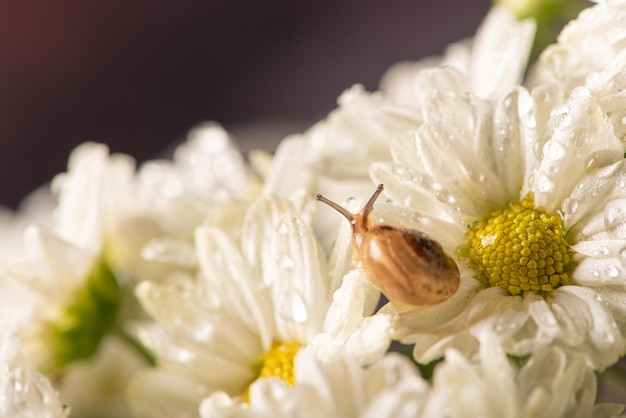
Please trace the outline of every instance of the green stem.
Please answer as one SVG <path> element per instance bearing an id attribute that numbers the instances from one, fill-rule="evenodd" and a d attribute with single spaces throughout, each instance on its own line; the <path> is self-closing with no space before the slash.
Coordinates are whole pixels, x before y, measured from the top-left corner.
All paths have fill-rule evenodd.
<path id="1" fill-rule="evenodd" d="M 146 363 L 151 366 L 156 366 L 156 360 L 154 356 L 136 339 L 119 327 L 117 327 L 113 330 L 113 334 L 117 336 L 131 347 L 139 356 L 143 358 Z"/>

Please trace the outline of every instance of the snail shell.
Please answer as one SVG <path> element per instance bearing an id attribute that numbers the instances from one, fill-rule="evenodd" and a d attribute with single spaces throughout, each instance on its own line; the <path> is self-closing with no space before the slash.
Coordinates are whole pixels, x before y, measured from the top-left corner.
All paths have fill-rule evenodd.
<path id="1" fill-rule="evenodd" d="M 375 202 L 385 187 L 381 183 L 359 214 L 353 214 L 337 204 L 318 194 L 316 198 L 332 207 L 349 220 L 352 228 L 353 255 L 355 263 L 363 269 L 371 283 L 383 293 L 400 312 L 439 303 L 446 300 L 454 294 L 459 287 L 460 279 L 459 269 L 453 259 L 447 255 L 439 243 L 420 231 L 387 224 L 373 225 L 370 216 Z"/>

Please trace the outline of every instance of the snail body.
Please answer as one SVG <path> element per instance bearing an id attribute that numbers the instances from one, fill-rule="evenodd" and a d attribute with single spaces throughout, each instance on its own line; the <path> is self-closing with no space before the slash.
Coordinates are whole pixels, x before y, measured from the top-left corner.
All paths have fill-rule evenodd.
<path id="1" fill-rule="evenodd" d="M 417 307 L 433 305 L 445 301 L 455 293 L 460 284 L 460 274 L 457 266 L 453 259 L 447 255 L 439 243 L 420 231 L 383 223 L 374 225 L 370 217 L 375 201 L 385 188 L 380 184 L 372 196 L 360 212 L 355 214 L 318 194 L 316 198 L 332 207 L 349 220 L 352 229 L 353 256 L 356 265 L 363 269 L 371 283 L 383 293 L 394 305 L 399 310 L 409 310 Z"/>

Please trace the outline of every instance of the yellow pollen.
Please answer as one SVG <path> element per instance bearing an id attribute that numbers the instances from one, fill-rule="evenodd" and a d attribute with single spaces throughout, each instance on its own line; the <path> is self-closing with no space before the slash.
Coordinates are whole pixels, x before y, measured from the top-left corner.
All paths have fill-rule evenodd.
<path id="1" fill-rule="evenodd" d="M 470 227 L 466 233 L 467 245 L 462 254 L 466 255 L 470 267 L 478 273 L 478 279 L 488 286 L 498 286 L 512 295 L 523 295 L 532 292 L 542 295 L 550 294 L 557 287 L 571 283 L 569 275 L 574 266 L 560 216 L 547 214 L 535 208 L 533 194 L 528 194 L 524 199 L 504 209 L 493 212 Z"/>
<path id="2" fill-rule="evenodd" d="M 251 384 L 259 380 L 271 377 L 276 377 L 281 379 L 291 386 L 295 383 L 294 372 L 294 359 L 296 355 L 301 347 L 299 343 L 288 342 L 280 343 L 274 342 L 269 350 L 260 356 L 260 360 L 255 369 L 258 371 L 257 377 Z M 249 401 L 249 385 L 242 397 L 245 402 Z"/>

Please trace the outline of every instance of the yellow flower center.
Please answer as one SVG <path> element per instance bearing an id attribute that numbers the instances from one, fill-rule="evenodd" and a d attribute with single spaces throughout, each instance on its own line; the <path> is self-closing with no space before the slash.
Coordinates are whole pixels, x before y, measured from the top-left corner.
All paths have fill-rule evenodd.
<path id="1" fill-rule="evenodd" d="M 528 194 L 524 199 L 504 209 L 496 211 L 478 221 L 467 230 L 467 246 L 462 253 L 467 257 L 469 266 L 478 273 L 478 279 L 488 286 L 498 286 L 512 295 L 524 295 L 530 292 L 545 295 L 560 286 L 570 284 L 571 280 L 568 273 L 573 270 L 573 262 L 565 236 L 562 219 L 557 215 L 549 215 L 535 208 L 532 194 Z"/>
<path id="2" fill-rule="evenodd" d="M 294 372 L 294 359 L 302 345 L 292 342 L 276 343 L 275 341 L 267 352 L 261 355 L 259 363 L 257 364 L 258 370 L 257 378 L 250 384 L 242 396 L 245 402 L 249 402 L 249 391 L 251 384 L 259 380 L 271 377 L 276 377 L 281 379 L 291 386 L 295 383 Z"/>

